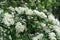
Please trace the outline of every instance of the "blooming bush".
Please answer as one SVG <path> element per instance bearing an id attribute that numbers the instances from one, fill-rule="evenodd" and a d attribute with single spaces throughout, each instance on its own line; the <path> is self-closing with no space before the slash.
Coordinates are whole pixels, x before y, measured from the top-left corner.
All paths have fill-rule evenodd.
<path id="1" fill-rule="evenodd" d="M 56 5 L 59 6 L 56 4 L 60 4 L 56 1 L 60 1 L 58 0 L 0 0 L 0 40 L 60 40 L 60 23 L 58 19 L 53 16 L 55 15 L 52 15 L 58 13 L 54 10 L 57 9 L 56 6 Z M 54 14 L 51 13 L 52 11 L 53 13 Z"/>
<path id="2" fill-rule="evenodd" d="M 38 10 L 34 10 L 30 9 L 27 7 L 18 7 L 12 8 L 14 7 L 8 7 L 6 10 L 0 9 L 0 40 L 60 40 L 60 23 L 58 19 L 53 16 L 55 15 L 51 14 L 53 13 L 47 12 L 47 10 L 45 11 L 41 11 L 39 12 Z"/>

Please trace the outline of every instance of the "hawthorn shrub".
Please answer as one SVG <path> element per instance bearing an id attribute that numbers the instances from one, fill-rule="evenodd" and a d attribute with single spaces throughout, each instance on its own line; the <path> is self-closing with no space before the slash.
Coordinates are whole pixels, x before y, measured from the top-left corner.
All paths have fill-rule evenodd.
<path id="1" fill-rule="evenodd" d="M 55 7 L 56 3 L 56 0 L 0 0 L 0 40 L 60 40 L 60 22 L 59 21 L 52 13 L 53 8 L 57 8 Z"/>

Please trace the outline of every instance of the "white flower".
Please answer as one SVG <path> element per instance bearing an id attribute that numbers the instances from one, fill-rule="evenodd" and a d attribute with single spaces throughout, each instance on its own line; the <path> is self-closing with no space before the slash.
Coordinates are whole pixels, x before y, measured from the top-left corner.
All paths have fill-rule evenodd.
<path id="1" fill-rule="evenodd" d="M 41 23 L 41 26 L 44 27 L 47 25 L 45 23 Z"/>
<path id="2" fill-rule="evenodd" d="M 39 40 L 35 37 L 33 37 L 32 40 Z"/>
<path id="3" fill-rule="evenodd" d="M 56 26 L 55 25 L 54 29 L 57 35 L 58 39 L 60 39 L 60 27 Z"/>
<path id="4" fill-rule="evenodd" d="M 25 14 L 29 15 L 33 15 L 33 11 L 30 9 L 26 9 L 25 12 Z"/>
<path id="5" fill-rule="evenodd" d="M 48 17 L 44 14 L 46 13 L 40 12 L 40 14 L 42 17 L 40 18 L 46 18 Z"/>
<path id="6" fill-rule="evenodd" d="M 49 14 L 51 15 L 48 15 L 48 20 L 52 22 L 54 24 L 59 25 L 59 21 L 56 19 L 55 18 L 53 14 Z"/>
<path id="7" fill-rule="evenodd" d="M 43 12 L 47 12 L 46 8 L 45 10 L 44 8 Z"/>
<path id="8" fill-rule="evenodd" d="M 44 35 L 42 33 L 38 35 L 37 36 L 32 38 L 32 40 L 42 40 L 42 39 Z"/>
<path id="9" fill-rule="evenodd" d="M 19 22 L 17 22 L 15 27 L 16 29 L 17 34 L 18 33 L 23 32 L 26 28 L 27 27 L 23 25 Z"/>
<path id="10" fill-rule="evenodd" d="M 35 10 L 32 11 L 37 15 L 41 14 L 40 13 L 39 11 Z"/>
<path id="11" fill-rule="evenodd" d="M 50 33 L 50 28 L 44 24 L 42 26 L 44 31 L 47 33 Z"/>
<path id="12" fill-rule="evenodd" d="M 47 27 L 45 23 L 41 23 L 41 25 L 43 28 L 43 29 L 46 33 L 50 33 L 50 28 L 48 26 Z"/>
<path id="13" fill-rule="evenodd" d="M 13 11 L 15 11 L 15 9 L 14 8 L 10 6 L 11 7 L 7 8 Z"/>
<path id="14" fill-rule="evenodd" d="M 19 7 L 20 12 L 23 13 L 24 12 L 26 8 L 22 7 Z"/>
<path id="15" fill-rule="evenodd" d="M 51 13 L 49 16 L 48 14 L 48 19 L 52 21 L 56 20 L 55 19 L 55 18 Z"/>
<path id="16" fill-rule="evenodd" d="M 14 24 L 14 20 L 12 15 L 8 13 L 5 13 L 4 16 L 3 20 L 4 24 L 7 24 L 5 25 L 9 26 Z"/>
<path id="17" fill-rule="evenodd" d="M 58 19 L 55 19 L 56 25 L 60 25 L 60 23 Z"/>
<path id="18" fill-rule="evenodd" d="M 60 25 L 60 23 L 58 19 L 56 19 L 52 22 L 55 23 L 53 24 Z"/>
<path id="19" fill-rule="evenodd" d="M 15 7 L 15 9 L 18 13 L 19 14 L 20 14 L 24 13 L 25 9 L 26 8 L 20 7 Z"/>
<path id="20" fill-rule="evenodd" d="M 33 10 L 34 13 L 42 18 L 47 18 L 47 15 L 46 17 L 45 13 L 37 11 L 38 10 Z"/>
<path id="21" fill-rule="evenodd" d="M 50 32 L 52 33 L 49 33 L 49 36 L 50 40 L 57 40 L 56 37 L 56 36 L 54 32 Z"/>

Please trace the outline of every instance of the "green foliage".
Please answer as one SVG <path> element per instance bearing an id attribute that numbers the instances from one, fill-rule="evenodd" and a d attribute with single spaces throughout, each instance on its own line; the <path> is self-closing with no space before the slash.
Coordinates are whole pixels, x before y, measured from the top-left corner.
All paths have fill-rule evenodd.
<path id="1" fill-rule="evenodd" d="M 43 30 L 42 26 L 41 26 L 42 21 L 43 23 L 46 23 L 47 26 L 49 26 L 49 25 L 55 25 L 55 24 L 53 24 L 53 22 L 52 21 L 47 21 L 47 19 L 40 18 L 39 16 L 36 15 L 32 15 L 32 16 L 26 15 L 26 14 L 20 14 L 18 15 L 18 13 L 16 11 L 12 12 L 13 11 L 8 9 L 8 7 L 10 7 L 11 6 L 15 8 L 15 7 L 28 7 L 28 8 L 33 10 L 43 11 L 43 10 L 46 10 L 50 12 L 53 12 L 53 14 L 55 14 L 55 17 L 56 15 L 60 15 L 60 12 L 59 12 L 60 9 L 59 8 L 58 9 L 56 7 L 58 7 L 59 6 L 60 7 L 60 4 L 59 4 L 60 3 L 59 0 L 57 1 L 57 0 L 0 0 L 0 8 L 3 9 L 4 12 L 0 13 L 0 25 L 1 27 L 0 27 L 0 36 L 3 36 L 4 38 L 3 40 L 11 40 L 9 37 L 9 36 L 12 37 L 12 40 L 21 40 L 22 39 L 22 40 L 32 40 L 32 37 L 36 36 L 35 33 L 39 32 L 39 33 L 43 33 L 44 34 L 43 40 L 51 40 L 48 38 L 48 34 L 47 33 L 45 33 L 45 30 Z M 14 13 L 15 17 L 14 18 L 16 24 L 17 22 L 21 22 L 22 24 L 26 24 L 27 29 L 28 28 L 28 30 L 27 31 L 25 31 L 23 33 L 21 32 L 21 33 L 19 33 L 19 35 L 18 34 L 16 34 L 16 30 L 15 30 L 15 27 L 16 25 L 15 24 L 10 26 L 10 28 L 7 27 L 4 23 L 2 23 L 2 20 L 4 16 L 4 13 L 8 12 L 10 14 Z M 23 22 L 24 18 L 26 21 Z M 30 35 L 30 34 L 34 34 L 34 35 Z M 56 17 L 60 18 L 59 16 Z M 46 14 L 48 16 L 47 13 Z M 31 18 L 29 19 L 29 18 Z M 56 10 L 57 9 L 57 10 Z M 1 10 L 0 10 L 1 11 Z M 33 18 L 32 18 L 33 17 Z M 22 19 L 22 20 L 21 20 Z M 54 32 L 54 31 L 53 31 Z"/>
<path id="2" fill-rule="evenodd" d="M 35 9 L 41 11 L 45 9 L 49 10 L 50 12 L 52 9 L 52 7 L 53 9 L 56 3 L 56 0 L 7 0 L 3 1 L 4 0 L 0 1 L 0 2 L 4 2 L 1 4 L 0 3 L 0 8 L 4 8 L 4 9 L 10 6 L 17 7 L 21 6 L 26 7 L 27 5 L 28 8 Z"/>

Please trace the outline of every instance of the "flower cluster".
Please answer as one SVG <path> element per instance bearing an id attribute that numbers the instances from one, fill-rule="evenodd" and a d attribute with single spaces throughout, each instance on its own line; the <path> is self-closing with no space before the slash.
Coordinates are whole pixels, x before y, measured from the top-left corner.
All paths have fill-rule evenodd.
<path id="1" fill-rule="evenodd" d="M 0 28 L 2 27 L 2 29 L 0 29 L 0 31 L 2 31 L 2 32 L 0 32 L 0 35 L 2 33 L 4 34 L 4 36 L 2 34 L 0 38 L 1 38 L 1 40 L 4 39 L 4 40 L 7 40 L 8 37 L 8 40 L 60 40 L 60 23 L 59 20 L 54 17 L 54 15 L 52 13 L 49 13 L 49 12 L 45 13 L 41 11 L 40 13 L 39 11 L 36 10 L 33 10 L 26 7 L 15 7 L 14 9 L 13 7 L 9 7 L 7 8 L 8 11 L 4 11 L 2 10 L 0 11 L 0 15 L 3 14 L 3 17 L 2 17 L 2 22 L 0 22 L 1 25 L 0 25 L 1 27 Z M 2 30 L 3 29 L 3 31 Z M 16 34 L 18 34 L 16 35 Z M 10 10 L 11 10 L 11 11 Z M 30 35 L 29 35 L 30 34 Z M 1 38 L 2 37 L 2 38 Z"/>
<path id="2" fill-rule="evenodd" d="M 4 16 L 3 20 L 4 24 L 7 24 L 5 25 L 9 26 L 14 24 L 14 20 L 12 15 L 8 13 L 5 13 Z"/>
<path id="3" fill-rule="evenodd" d="M 56 37 L 55 33 L 51 32 L 50 34 L 49 32 L 49 36 L 50 40 L 57 40 Z"/>
<path id="4" fill-rule="evenodd" d="M 17 34 L 18 33 L 22 32 L 27 28 L 19 22 L 17 22 L 15 27 L 16 29 Z"/>
<path id="5" fill-rule="evenodd" d="M 32 40 L 42 40 L 43 38 L 43 34 L 41 34 L 37 35 L 37 36 L 32 38 Z"/>

